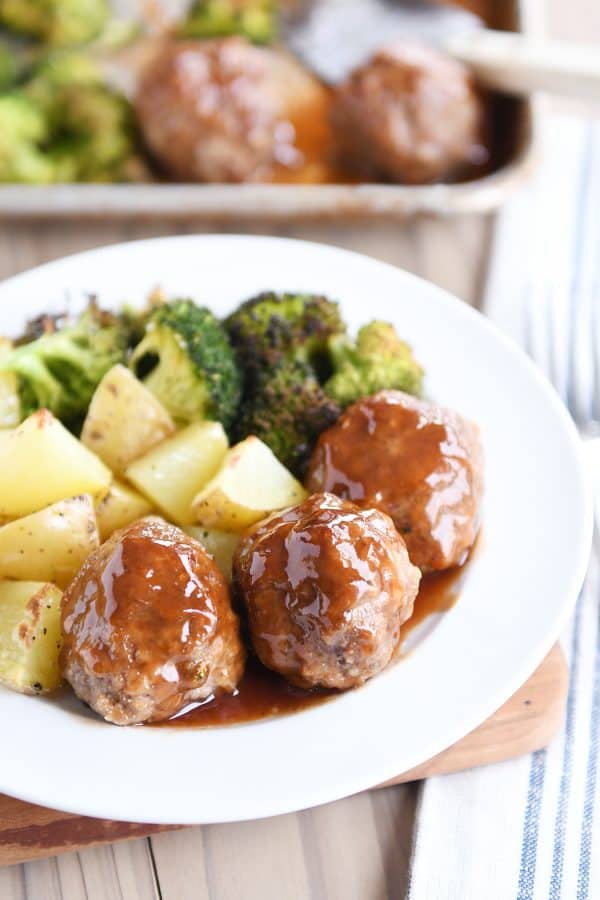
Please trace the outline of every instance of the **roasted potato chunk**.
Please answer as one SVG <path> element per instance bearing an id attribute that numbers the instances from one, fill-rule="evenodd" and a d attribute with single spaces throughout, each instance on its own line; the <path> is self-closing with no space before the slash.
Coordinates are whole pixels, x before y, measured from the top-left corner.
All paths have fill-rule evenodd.
<path id="1" fill-rule="evenodd" d="M 0 431 L 0 517 L 13 518 L 30 514 L 62 499 L 86 493 L 98 498 L 106 493 L 112 479 L 109 469 L 75 437 L 48 410 L 38 410 L 15 429 Z"/>
<path id="2" fill-rule="evenodd" d="M 100 543 L 92 498 L 88 494 L 59 501 L 37 512 L 4 525 L 0 529 L 0 578 L 28 579 L 53 582 L 64 588 L 75 575 L 87 557 Z"/>
<path id="3" fill-rule="evenodd" d="M 203 525 L 225 531 L 238 533 L 263 518 L 271 512 L 301 502 L 307 495 L 303 487 L 279 461 L 268 447 L 256 437 L 251 436 L 229 450 L 220 469 L 214 477 L 194 499 L 193 505 L 196 521 Z"/>
<path id="4" fill-rule="evenodd" d="M 170 520 L 178 524 L 188 524 L 193 522 L 192 501 L 196 495 L 216 473 L 223 460 L 228 447 L 227 437 L 221 423 L 205 421 L 191 425 L 167 440 L 128 467 L 126 471 L 127 478 L 162 510 Z"/>
<path id="5" fill-rule="evenodd" d="M 160 402 L 125 366 L 118 364 L 105 375 L 94 393 L 83 427 L 81 437 L 83 444 L 99 456 L 117 476 L 123 474 L 128 465 L 175 432 L 175 426 L 169 414 Z"/>
<path id="6" fill-rule="evenodd" d="M 0 683 L 16 691 L 29 694 L 38 694 L 52 691 L 60 685 L 59 656 L 61 644 L 60 606 L 62 593 L 54 584 L 32 581 L 0 581 Z"/>
<path id="7" fill-rule="evenodd" d="M 113 532 L 130 524 L 138 519 L 149 515 L 153 510 L 152 504 L 143 496 L 121 481 L 115 480 L 111 485 L 108 492 L 96 506 L 96 516 L 100 539 L 103 543 Z"/>

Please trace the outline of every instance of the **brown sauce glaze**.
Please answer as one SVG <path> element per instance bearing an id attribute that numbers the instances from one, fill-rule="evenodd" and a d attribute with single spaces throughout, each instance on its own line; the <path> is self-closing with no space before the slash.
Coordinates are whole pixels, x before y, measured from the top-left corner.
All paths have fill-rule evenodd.
<path id="1" fill-rule="evenodd" d="M 424 571 L 443 570 L 462 562 L 476 535 L 478 524 L 478 510 L 482 489 L 482 462 L 477 429 L 453 411 L 424 402 L 397 391 L 382 391 L 358 401 L 346 410 L 339 421 L 321 435 L 311 458 L 305 485 L 310 492 L 326 491 L 353 502 L 362 508 L 374 507 L 388 514 L 405 540 L 412 563 Z"/>
<path id="2" fill-rule="evenodd" d="M 335 137 L 330 122 L 330 113 L 332 98 L 332 91 L 325 87 L 311 98 L 311 103 L 298 109 L 290 116 L 289 123 L 295 136 L 293 144 L 301 162 L 296 166 L 277 164 L 272 167 L 269 179 L 271 183 L 325 184 L 346 183 L 358 183 L 360 179 L 352 172 L 345 169 L 337 160 L 337 149 Z"/>
<path id="3" fill-rule="evenodd" d="M 400 653 L 402 653 L 402 645 L 410 633 L 432 615 L 444 613 L 453 608 L 458 601 L 463 579 L 465 575 L 465 566 L 451 569 L 441 572 L 431 573 L 423 577 L 414 606 L 413 614 L 409 620 L 402 626 L 401 635 Z"/>
<path id="4" fill-rule="evenodd" d="M 249 634 L 258 658 L 268 667 L 304 689 L 319 685 L 339 689 L 351 688 L 373 676 L 387 665 L 398 643 L 400 626 L 410 616 L 420 577 L 390 519 L 374 509 L 363 511 L 333 495 L 316 493 L 300 504 L 271 517 L 243 537 L 236 553 L 235 578 L 244 599 Z"/>
<path id="5" fill-rule="evenodd" d="M 228 584 L 211 557 L 191 538 L 159 519 L 143 519 L 115 533 L 89 557 L 63 595 L 61 670 L 80 698 L 108 720 L 123 725 L 170 717 L 185 703 L 212 695 L 216 690 L 233 688 L 243 670 L 245 653 L 240 637 L 237 618 L 232 614 Z"/>
<path id="6" fill-rule="evenodd" d="M 249 657 L 243 678 L 235 694 L 223 694 L 209 699 L 203 703 L 190 705 L 176 717 L 161 723 L 156 723 L 151 727 L 206 727 L 239 724 L 297 712 L 323 703 L 337 695 L 339 691 L 319 689 L 308 691 L 293 686 L 280 676 L 264 667 L 255 657 Z M 412 618 L 403 625 L 401 631 L 403 642 L 412 631 L 430 616 L 448 611 L 455 605 L 459 597 L 461 583 L 466 573 L 464 566 L 446 572 L 430 574 L 423 578 L 415 604 Z M 398 656 L 403 655 L 401 642 Z"/>
<path id="7" fill-rule="evenodd" d="M 232 694 L 220 694 L 200 704 L 192 704 L 172 719 L 152 726 L 203 727 L 236 724 L 292 713 L 323 702 L 339 692 L 332 690 L 316 689 L 309 691 L 293 686 L 281 676 L 263 666 L 255 656 L 248 658 L 245 673 L 236 692 Z"/>

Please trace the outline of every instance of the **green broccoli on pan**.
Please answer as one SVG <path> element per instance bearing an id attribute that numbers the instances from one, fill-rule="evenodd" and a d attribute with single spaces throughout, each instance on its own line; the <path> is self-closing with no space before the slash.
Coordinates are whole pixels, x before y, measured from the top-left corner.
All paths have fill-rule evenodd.
<path id="1" fill-rule="evenodd" d="M 71 46 L 85 43 L 96 37 L 102 30 L 109 16 L 109 6 L 106 0 L 0 0 L 0 25 L 54 46 Z"/>
<path id="2" fill-rule="evenodd" d="M 188 423 L 205 418 L 219 420 L 227 429 L 231 426 L 238 408 L 242 387 L 242 375 L 224 328 L 208 309 L 196 306 L 192 300 L 179 299 L 159 307 L 150 315 L 146 324 L 144 337 L 134 350 L 130 363 L 133 371 L 158 398 L 178 422 Z"/>
<path id="3" fill-rule="evenodd" d="M 127 180 L 135 162 L 135 134 L 133 113 L 127 100 L 101 83 L 100 74 L 93 63 L 78 55 L 58 54 L 45 61 L 26 84 L 17 90 L 0 96 L 0 182 L 39 184 L 82 181 L 103 182 Z"/>
<path id="4" fill-rule="evenodd" d="M 52 163 L 43 152 L 41 148 L 48 137 L 49 131 L 46 119 L 37 107 L 23 93 L 16 92 L 0 96 L 0 182 L 17 183 L 45 184 L 54 181 L 54 168 Z"/>
<path id="5" fill-rule="evenodd" d="M 96 386 L 104 375 L 113 365 L 124 361 L 128 342 L 128 332 L 120 318 L 100 310 L 93 301 L 75 321 L 56 321 L 48 317 L 30 324 L 28 335 L 46 331 L 37 339 L 19 344 L 0 358 L 0 373 L 13 373 L 17 378 L 21 420 L 40 408 L 47 408 L 68 425 L 75 426 L 84 416 Z"/>
<path id="6" fill-rule="evenodd" d="M 275 3 L 271 0 L 196 0 L 182 25 L 179 33 L 181 37 L 203 39 L 239 35 L 256 44 L 267 44 L 275 40 L 277 29 Z"/>
<path id="7" fill-rule="evenodd" d="M 126 180 L 128 164 L 134 152 L 134 130 L 132 114 L 129 104 L 125 98 L 102 84 L 78 85 L 65 85 L 56 97 L 53 114 L 61 124 L 48 153 L 55 167 L 55 180 L 62 182 L 76 181 L 97 182 L 110 182 Z"/>
<path id="8" fill-rule="evenodd" d="M 13 86 L 17 81 L 19 74 L 19 66 L 15 55 L 9 47 L 0 43 L 0 91 L 5 91 Z"/>
<path id="9" fill-rule="evenodd" d="M 252 377 L 277 364 L 284 358 L 311 364 L 318 373 L 327 364 L 328 342 L 331 336 L 345 333 L 345 327 L 337 304 L 323 296 L 303 294 L 286 294 L 264 293 L 241 304 L 225 321 L 225 327 L 248 375 Z"/>
<path id="10" fill-rule="evenodd" d="M 283 361 L 273 368 L 263 370 L 256 379 L 253 388 L 242 408 L 240 420 L 236 427 L 239 438 L 255 435 L 268 445 L 282 463 L 299 477 L 303 476 L 315 442 L 321 432 L 334 423 L 340 415 L 341 410 L 337 403 L 326 395 L 311 367 L 307 363 Z"/>
<path id="11" fill-rule="evenodd" d="M 97 63 L 90 57 L 81 52 L 60 50 L 49 53 L 45 53 L 30 72 L 30 76 L 27 82 L 27 90 L 30 96 L 43 107 L 51 105 L 57 90 L 66 85 L 100 83 L 102 79 L 102 73 Z"/>
<path id="12" fill-rule="evenodd" d="M 324 384 L 324 391 L 343 408 L 362 397 L 371 395 L 382 389 L 395 389 L 419 396 L 422 390 L 423 370 L 414 357 L 410 346 L 399 338 L 392 324 L 374 320 L 360 329 L 355 344 L 343 336 L 334 336 L 328 341 L 333 374 Z"/>
<path id="13" fill-rule="evenodd" d="M 126 180 L 129 166 L 135 153 L 135 133 L 133 112 L 127 99 L 101 82 L 101 74 L 95 64 L 84 56 L 64 53 L 53 55 L 40 66 L 23 91 L 45 115 L 50 134 L 43 149 L 53 169 L 53 182 L 108 182 Z"/>

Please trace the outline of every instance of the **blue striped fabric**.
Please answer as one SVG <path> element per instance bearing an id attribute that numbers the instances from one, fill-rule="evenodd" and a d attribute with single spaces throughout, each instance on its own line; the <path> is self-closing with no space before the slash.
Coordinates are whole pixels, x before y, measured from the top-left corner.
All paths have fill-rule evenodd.
<path id="1" fill-rule="evenodd" d="M 600 900 L 600 779 L 598 775 L 600 747 L 600 536 L 597 532 L 590 569 L 563 644 L 571 671 L 565 723 L 550 747 L 523 759 L 455 776 L 430 779 L 422 788 L 409 898 L 415 900 Z M 518 339 L 553 380 L 566 401 L 575 395 L 575 379 L 583 377 L 578 365 L 568 365 L 570 342 L 600 341 L 600 122 L 585 123 L 572 118 L 549 122 L 545 143 L 548 153 L 540 175 L 530 189 L 513 200 L 499 217 L 485 308 L 490 317 Z M 561 323 L 558 340 L 551 345 L 547 328 L 551 304 L 554 321 Z M 445 836 L 451 836 L 454 852 L 441 854 L 437 851 Z M 590 330 L 590 309 L 596 310 L 595 323 Z M 600 396 L 591 401 L 600 410 Z"/>
<path id="2" fill-rule="evenodd" d="M 594 671 L 593 698 L 591 713 L 589 747 L 586 771 L 586 782 L 585 799 L 582 818 L 579 852 L 579 866 L 577 888 L 577 899 L 582 900 L 590 895 L 590 870 L 592 847 L 592 833 L 594 821 L 594 799 L 596 794 L 598 757 L 600 750 L 600 618 L 598 615 L 596 634 L 596 653 Z M 598 607 L 600 611 L 600 596 L 597 596 Z"/>
<path id="3" fill-rule="evenodd" d="M 518 900 L 532 900 L 535 882 L 539 820 L 544 783 L 546 756 L 546 752 L 544 748 L 532 754 L 529 782 L 523 832 L 523 839 L 518 889 Z"/>
<path id="4" fill-rule="evenodd" d="M 570 656 L 570 684 L 567 703 L 563 757 L 556 817 L 554 827 L 554 839 L 551 878 L 549 890 L 549 900 L 559 900 L 561 893 L 562 877 L 564 857 L 566 847 L 565 842 L 566 818 L 570 794 L 573 759 L 574 717 L 577 699 L 579 656 L 579 645 L 581 633 L 581 623 L 582 597 L 580 596 L 576 609 Z"/>

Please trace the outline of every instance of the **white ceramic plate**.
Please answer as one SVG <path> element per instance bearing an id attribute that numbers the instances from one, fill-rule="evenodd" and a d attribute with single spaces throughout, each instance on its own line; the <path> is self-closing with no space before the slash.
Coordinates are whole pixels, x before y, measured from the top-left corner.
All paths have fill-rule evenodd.
<path id="1" fill-rule="evenodd" d="M 0 285 L 0 332 L 17 331 L 26 316 L 79 303 L 85 293 L 97 292 L 103 304 L 117 307 L 124 301 L 142 301 L 151 288 L 160 283 L 168 293 L 191 296 L 221 314 L 263 289 L 315 291 L 339 299 L 351 327 L 375 317 L 392 320 L 426 367 L 428 393 L 480 423 L 485 448 L 487 485 L 483 542 L 470 566 L 459 603 L 445 614 L 408 657 L 362 687 L 321 706 L 279 719 L 213 729 L 117 728 L 84 714 L 78 702 L 25 697 L 0 689 L 0 715 L 4 736 L 0 750 L 0 790 L 31 802 L 92 816 L 157 823 L 212 823 L 274 815 L 331 801 L 381 782 L 426 760 L 473 729 L 495 710 L 525 681 L 553 645 L 572 607 L 583 578 L 591 537 L 591 512 L 586 493 L 577 434 L 556 395 L 525 356 L 480 315 L 431 284 L 383 263 L 331 247 L 263 237 L 172 237 L 109 247 L 53 262 Z"/>

